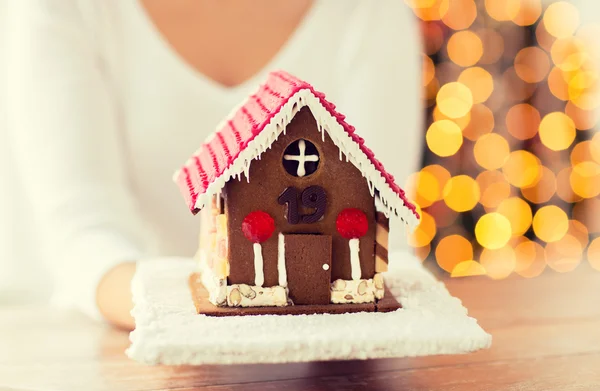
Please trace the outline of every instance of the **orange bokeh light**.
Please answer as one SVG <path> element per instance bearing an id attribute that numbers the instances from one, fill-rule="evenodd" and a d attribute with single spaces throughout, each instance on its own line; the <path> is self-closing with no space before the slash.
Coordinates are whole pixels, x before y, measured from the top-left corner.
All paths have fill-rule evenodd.
<path id="1" fill-rule="evenodd" d="M 530 139 L 536 135 L 541 121 L 541 117 L 538 110 L 529 104 L 518 104 L 511 107 L 507 113 L 506 118 L 506 124 L 508 132 L 514 137 L 520 140 Z"/>
<path id="2" fill-rule="evenodd" d="M 535 47 L 527 47 L 520 50 L 514 61 L 514 67 L 517 74 L 522 80 L 528 83 L 538 83 L 545 79 L 550 69 L 550 62 L 546 53 L 542 49 Z"/>
<path id="3" fill-rule="evenodd" d="M 489 108 L 482 104 L 474 104 L 470 112 L 470 120 L 468 125 L 463 130 L 463 136 L 472 141 L 476 141 L 480 137 L 485 134 L 492 132 L 495 124 L 493 112 Z"/>
<path id="4" fill-rule="evenodd" d="M 488 170 L 495 170 L 501 168 L 508 159 L 510 152 L 509 145 L 505 138 L 496 133 L 491 133 L 482 136 L 477 140 L 473 149 L 475 160 L 480 166 Z"/>
<path id="5" fill-rule="evenodd" d="M 494 30 L 490 29 L 480 29 L 475 32 L 480 38 L 482 42 L 483 46 L 483 52 L 482 56 L 479 61 L 482 64 L 493 64 L 497 62 L 501 57 L 504 50 L 504 39 L 501 34 Z"/>
<path id="6" fill-rule="evenodd" d="M 422 73 L 423 79 L 422 84 L 423 86 L 427 86 L 433 79 L 435 75 L 435 67 L 432 60 L 427 56 L 423 54 L 422 57 Z"/>
<path id="7" fill-rule="evenodd" d="M 449 27 L 455 30 L 462 30 L 470 27 L 477 17 L 477 8 L 475 2 L 472 0 L 442 0 L 439 9 L 442 21 Z"/>
<path id="8" fill-rule="evenodd" d="M 565 114 L 569 116 L 573 120 L 575 125 L 577 129 L 582 130 L 586 130 L 594 128 L 597 125 L 600 118 L 600 111 L 596 110 L 584 110 L 578 107 L 569 101 L 566 105 L 565 110 Z"/>
<path id="9" fill-rule="evenodd" d="M 502 201 L 511 195 L 511 188 L 504 175 L 498 171 L 483 171 L 477 176 L 476 180 L 479 185 L 481 193 L 480 203 L 487 208 L 496 208 L 500 203 Z"/>
<path id="10" fill-rule="evenodd" d="M 483 45 L 481 40 L 473 31 L 459 31 L 452 35 L 448 41 L 447 46 L 448 55 L 451 61 L 460 66 L 465 67 L 472 66 L 477 63 L 483 54 Z"/>
<path id="11" fill-rule="evenodd" d="M 540 0 L 520 0 L 520 6 L 516 14 L 512 19 L 514 23 L 520 26 L 528 26 L 533 24 L 540 18 L 542 11 L 542 5 Z"/>
<path id="12" fill-rule="evenodd" d="M 471 244 L 465 237 L 458 235 L 450 235 L 441 239 L 436 248 L 435 254 L 438 265 L 444 270 L 451 273 L 460 262 L 471 260 L 473 259 L 473 249 Z"/>
<path id="13" fill-rule="evenodd" d="M 498 21 L 505 21 L 514 20 L 518 16 L 520 7 L 520 0 L 485 0 L 485 7 L 487 12 L 490 17 Z"/>
<path id="14" fill-rule="evenodd" d="M 573 171 L 571 167 L 566 167 L 559 172 L 556 176 L 556 193 L 559 198 L 569 203 L 574 203 L 580 201 L 582 198 L 574 193 L 571 187 L 570 180 L 572 171 Z"/>
<path id="15" fill-rule="evenodd" d="M 524 197 L 531 202 L 538 204 L 548 202 L 554 195 L 557 189 L 556 178 L 552 170 L 542 165 L 541 170 L 541 174 L 539 180 L 534 186 L 522 188 L 521 191 Z"/>

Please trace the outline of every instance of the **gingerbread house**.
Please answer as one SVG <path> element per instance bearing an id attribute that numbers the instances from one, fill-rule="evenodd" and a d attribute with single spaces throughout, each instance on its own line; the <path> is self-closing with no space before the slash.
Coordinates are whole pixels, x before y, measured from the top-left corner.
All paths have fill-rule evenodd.
<path id="1" fill-rule="evenodd" d="M 407 200 L 403 191 L 334 106 L 309 84 L 283 71 L 271 73 L 265 83 L 227 118 L 174 177 L 191 212 L 200 215 L 201 230 L 198 254 L 199 272 L 191 277 L 190 282 L 197 311 L 210 315 L 281 313 L 308 313 L 388 310 L 398 308 L 398 304 L 381 306 L 386 295 L 381 273 L 387 271 L 389 216 L 398 217 L 410 227 L 416 226 L 419 216 L 414 205 Z"/>

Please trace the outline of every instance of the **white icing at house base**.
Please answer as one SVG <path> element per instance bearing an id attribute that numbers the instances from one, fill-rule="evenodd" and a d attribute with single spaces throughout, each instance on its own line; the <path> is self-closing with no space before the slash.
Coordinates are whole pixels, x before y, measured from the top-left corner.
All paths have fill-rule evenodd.
<path id="1" fill-rule="evenodd" d="M 360 280 L 362 274 L 360 262 L 359 251 L 359 239 L 356 238 L 349 240 L 350 254 L 351 268 L 351 272 L 352 280 Z"/>
<path id="2" fill-rule="evenodd" d="M 244 284 L 235 284 L 227 287 L 227 305 L 233 307 L 247 307 L 270 306 L 287 306 L 288 300 L 287 289 L 281 286 L 268 287 L 252 286 Z"/>

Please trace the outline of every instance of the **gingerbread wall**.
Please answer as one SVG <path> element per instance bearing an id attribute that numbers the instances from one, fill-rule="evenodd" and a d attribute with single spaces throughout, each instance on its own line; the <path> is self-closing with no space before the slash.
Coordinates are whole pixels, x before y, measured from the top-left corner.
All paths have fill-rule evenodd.
<path id="1" fill-rule="evenodd" d="M 255 210 L 262 210 L 270 214 L 275 222 L 275 233 L 262 246 L 264 265 L 265 287 L 278 285 L 277 259 L 278 251 L 278 233 L 328 234 L 332 236 L 332 257 L 331 280 L 342 279 L 351 280 L 350 253 L 348 239 L 343 238 L 336 230 L 336 219 L 339 212 L 346 208 L 358 208 L 366 214 L 369 224 L 367 234 L 360 238 L 360 261 L 363 279 L 373 278 L 375 271 L 375 212 L 374 201 L 369 191 L 367 182 L 358 169 L 344 159 L 340 161 L 339 150 L 326 133 L 324 143 L 314 118 L 308 107 L 304 107 L 297 113 L 287 129 L 262 156 L 260 160 L 254 160 L 250 166 L 249 183 L 244 176 L 241 180 L 232 179 L 227 183 L 224 194 L 229 236 L 229 261 L 230 265 L 229 284 L 254 284 L 254 265 L 253 244 L 242 234 L 241 225 L 246 215 Z M 286 206 L 278 204 L 278 198 L 285 189 L 291 186 L 301 190 L 316 184 L 326 190 L 327 198 L 327 206 L 322 220 L 311 224 L 289 224 L 286 218 Z M 320 160 L 318 170 L 313 174 L 302 178 L 293 176 L 287 173 L 282 164 L 282 160 L 286 147 L 294 141 L 301 138 L 310 141 L 319 149 Z M 310 214 L 315 210 L 305 209 L 305 213 Z"/>

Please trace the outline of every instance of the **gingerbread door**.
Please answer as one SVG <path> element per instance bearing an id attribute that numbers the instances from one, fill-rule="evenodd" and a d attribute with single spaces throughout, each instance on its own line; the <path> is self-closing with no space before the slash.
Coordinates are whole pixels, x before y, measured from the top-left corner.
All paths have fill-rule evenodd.
<path id="1" fill-rule="evenodd" d="M 329 304 L 330 298 L 331 262 L 332 240 L 330 235 L 308 234 L 291 234 L 284 235 L 285 247 L 285 258 L 289 295 L 295 305 L 308 304 Z"/>

